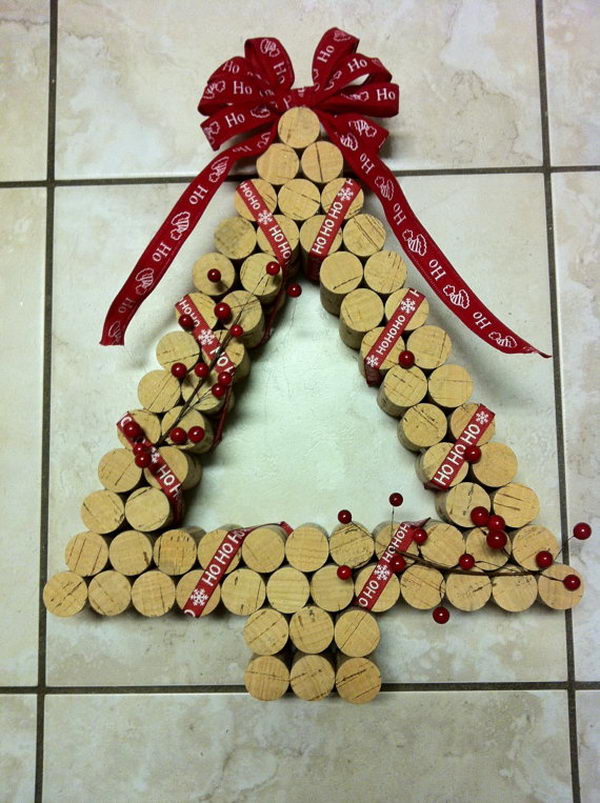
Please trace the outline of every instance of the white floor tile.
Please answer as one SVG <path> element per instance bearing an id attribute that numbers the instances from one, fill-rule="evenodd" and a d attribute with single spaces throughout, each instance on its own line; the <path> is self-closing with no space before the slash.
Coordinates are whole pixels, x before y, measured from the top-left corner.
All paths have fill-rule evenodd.
<path id="1" fill-rule="evenodd" d="M 34 799 L 36 747 L 36 695 L 0 695 L 0 779 L 0 796 L 3 801 L 29 801 Z"/>

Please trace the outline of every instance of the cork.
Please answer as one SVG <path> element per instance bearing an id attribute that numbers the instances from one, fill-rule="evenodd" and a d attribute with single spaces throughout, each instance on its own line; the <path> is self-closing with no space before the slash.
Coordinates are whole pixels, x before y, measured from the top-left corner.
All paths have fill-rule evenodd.
<path id="1" fill-rule="evenodd" d="M 310 592 L 309 581 L 304 573 L 290 566 L 285 566 L 272 573 L 267 582 L 266 589 L 267 598 L 271 606 L 280 612 L 289 614 L 297 612 L 307 604 Z"/>
<path id="2" fill-rule="evenodd" d="M 341 613 L 336 619 L 334 635 L 336 646 L 344 655 L 351 657 L 363 657 L 373 653 L 379 644 L 381 635 L 375 616 L 367 611 L 356 608 Z"/>
<path id="3" fill-rule="evenodd" d="M 383 303 L 377 294 L 367 288 L 359 288 L 351 292 L 343 299 L 340 309 L 339 331 L 342 341 L 351 348 L 359 350 L 364 334 L 381 323 L 384 313 Z"/>
<path id="4" fill-rule="evenodd" d="M 149 411 L 155 413 L 164 413 L 174 406 L 179 402 L 181 394 L 180 381 L 165 369 L 151 371 L 143 376 L 138 385 L 138 398 L 141 404 Z"/>
<path id="5" fill-rule="evenodd" d="M 257 700 L 266 701 L 271 701 L 281 698 L 289 688 L 289 669 L 283 657 L 276 655 L 271 656 L 256 656 L 251 659 L 244 673 L 244 685 L 249 694 Z"/>
<path id="6" fill-rule="evenodd" d="M 509 612 L 522 612 L 531 607 L 536 600 L 538 592 L 538 587 L 535 576 L 531 574 L 523 574 L 523 570 L 513 566 L 509 566 L 501 569 L 491 577 L 492 587 L 492 599 L 502 609 Z"/>
<path id="7" fill-rule="evenodd" d="M 156 415 L 146 410 L 136 410 L 129 411 L 129 413 L 136 423 L 141 427 L 144 437 L 153 444 L 157 443 L 161 435 L 161 425 L 160 418 Z M 120 442 L 124 447 L 131 450 L 132 445 L 122 432 L 117 427 L 117 435 Z"/>
<path id="8" fill-rule="evenodd" d="M 293 148 L 288 145 L 281 143 L 272 143 L 265 152 L 257 158 L 256 167 L 259 177 L 273 185 L 279 186 L 296 177 L 300 167 L 300 161 Z"/>
<path id="9" fill-rule="evenodd" d="M 290 620 L 289 627 L 290 639 L 295 647 L 305 653 L 320 653 L 327 649 L 332 643 L 334 636 L 334 624 L 331 615 L 321 607 L 314 605 L 307 605 L 294 613 Z"/>
<path id="10" fill-rule="evenodd" d="M 407 266 L 399 254 L 387 249 L 383 249 L 371 255 L 366 262 L 364 270 L 365 283 L 368 288 L 381 295 L 386 297 L 397 291 L 403 286 L 407 276 Z"/>
<path id="11" fill-rule="evenodd" d="M 109 548 L 109 558 L 111 566 L 120 573 L 129 576 L 137 576 L 146 570 L 152 562 L 153 548 L 151 539 L 144 533 L 134 530 L 125 530 L 112 539 Z"/>
<path id="12" fill-rule="evenodd" d="M 195 569 L 188 572 L 181 577 L 177 583 L 176 590 L 176 601 L 180 610 L 183 610 L 189 599 L 192 593 L 195 589 L 203 573 L 201 569 Z M 209 615 L 217 608 L 221 598 L 221 590 L 218 584 L 213 589 L 208 601 L 201 613 L 201 617 Z"/>
<path id="13" fill-rule="evenodd" d="M 456 527 L 440 521 L 431 520 L 424 525 L 429 537 L 420 548 L 421 555 L 428 561 L 440 567 L 449 568 L 457 565 L 460 557 L 465 552 L 465 542 L 462 534 Z"/>
<path id="14" fill-rule="evenodd" d="M 327 655 L 307 654 L 300 652 L 294 656 L 290 673 L 290 683 L 292 690 L 296 696 L 305 701 L 320 701 L 329 695 L 334 687 L 336 674 L 331 657 Z"/>
<path id="15" fill-rule="evenodd" d="M 182 415 L 183 407 L 178 405 L 163 415 L 161 425 L 162 433 L 165 438 L 168 445 L 173 445 L 170 435 L 171 430 L 175 427 L 183 428 L 187 432 L 194 427 L 201 427 L 205 433 L 204 437 L 199 443 L 195 443 L 188 439 L 185 444 L 179 444 L 178 448 L 183 451 L 188 451 L 198 454 L 204 453 L 211 449 L 214 437 L 212 422 L 198 410 L 194 408 L 188 408 L 186 412 Z"/>
<path id="16" fill-rule="evenodd" d="M 440 442 L 426 450 L 416 461 L 416 473 L 420 480 L 425 484 L 429 483 L 436 475 L 440 467 L 450 451 L 454 448 L 454 443 Z M 464 462 L 458 470 L 457 475 L 450 481 L 449 488 L 465 480 L 468 470 L 468 463 Z"/>
<path id="17" fill-rule="evenodd" d="M 556 563 L 542 572 L 537 578 L 538 593 L 541 601 L 550 608 L 557 610 L 564 610 L 571 609 L 581 601 L 584 591 L 584 584 L 581 576 L 575 569 L 563 564 Z M 578 577 L 581 583 L 578 589 L 573 591 L 566 588 L 562 582 L 567 575 L 574 575 Z"/>
<path id="18" fill-rule="evenodd" d="M 407 349 L 415 355 L 415 364 L 424 370 L 433 370 L 444 364 L 450 355 L 451 347 L 451 340 L 445 331 L 439 327 L 431 325 L 424 325 L 413 331 L 407 339 Z"/>
<path id="19" fill-rule="evenodd" d="M 475 413 L 479 405 L 475 402 L 467 402 L 454 409 L 448 418 L 449 428 L 454 440 L 458 438 L 468 424 Z M 493 437 L 495 433 L 495 422 L 493 419 L 491 423 L 483 433 L 474 444 L 481 446 L 489 442 Z"/>
<path id="20" fill-rule="evenodd" d="M 491 549 L 487 544 L 487 529 L 477 528 L 473 528 L 467 532 L 466 536 L 465 551 L 473 556 L 475 560 L 475 568 L 479 570 L 488 571 L 493 571 L 505 565 L 510 556 L 511 548 L 511 542 L 509 538 L 503 549 Z"/>
<path id="21" fill-rule="evenodd" d="M 198 361 L 200 353 L 200 347 L 192 335 L 188 332 L 180 330 L 170 332 L 164 335 L 159 341 L 156 348 L 156 357 L 161 366 L 169 371 L 174 363 L 183 363 L 189 371 Z"/>
<path id="22" fill-rule="evenodd" d="M 249 617 L 244 627 L 243 636 L 246 644 L 251 651 L 258 655 L 273 655 L 284 649 L 289 637 L 289 628 L 287 619 L 283 614 L 272 608 L 266 607 L 258 610 Z"/>
<path id="23" fill-rule="evenodd" d="M 285 557 L 285 533 L 282 528 L 276 525 L 266 525 L 255 529 L 246 536 L 241 548 L 242 559 L 249 569 L 262 573 L 271 573 L 280 567 Z"/>
<path id="24" fill-rule="evenodd" d="M 276 298 L 283 280 L 283 274 L 281 270 L 274 276 L 269 275 L 266 270 L 267 265 L 274 261 L 274 256 L 261 252 L 250 255 L 243 263 L 240 272 L 240 279 L 243 289 L 255 296 L 264 306 L 272 303 Z"/>
<path id="25" fill-rule="evenodd" d="M 81 506 L 80 515 L 83 523 L 88 530 L 101 534 L 107 534 L 116 531 L 123 523 L 125 516 L 124 504 L 122 498 L 114 492 L 107 490 L 99 490 L 86 496 Z"/>
<path id="26" fill-rule="evenodd" d="M 463 611 L 472 611 L 479 610 L 489 601 L 492 591 L 492 581 L 486 574 L 456 573 L 451 572 L 446 577 L 446 586 L 445 591 L 448 601 L 456 608 Z"/>
<path id="27" fill-rule="evenodd" d="M 294 529 L 287 539 L 285 545 L 285 557 L 290 565 L 303 572 L 312 572 L 322 567 L 326 562 L 329 556 L 329 543 L 326 531 L 318 525 L 308 523 Z"/>
<path id="28" fill-rule="evenodd" d="M 326 184 L 341 175 L 343 168 L 343 157 L 341 152 L 337 146 L 330 142 L 322 140 L 311 144 L 306 148 L 302 154 L 300 163 L 303 174 L 309 180 L 321 185 Z"/>
<path id="29" fill-rule="evenodd" d="M 152 532 L 164 528 L 172 521 L 173 515 L 168 498 L 162 491 L 152 487 L 143 487 L 132 492 L 125 503 L 125 515 L 132 529 L 144 532 Z"/>
<path id="30" fill-rule="evenodd" d="M 113 616 L 121 614 L 128 608 L 131 601 L 132 588 L 130 582 L 123 574 L 113 570 L 106 570 L 92 578 L 88 588 L 88 597 L 90 605 L 95 612 L 104 616 Z"/>
<path id="31" fill-rule="evenodd" d="M 503 517 L 508 527 L 520 528 L 528 524 L 536 518 L 540 510 L 539 500 L 535 492 L 530 488 L 521 484 L 511 483 L 491 494 L 493 511 L 494 513 Z"/>
<path id="32" fill-rule="evenodd" d="M 312 598 L 316 605 L 330 612 L 337 612 L 347 607 L 352 600 L 354 593 L 354 586 L 351 579 L 343 580 L 337 576 L 337 566 L 329 564 L 316 571 L 310 582 L 310 590 Z"/>
<path id="33" fill-rule="evenodd" d="M 412 332 L 425 324 L 429 314 L 429 303 L 425 297 L 405 326 L 405 332 Z M 385 317 L 387 321 L 392 317 L 404 299 L 411 288 L 404 287 L 392 293 L 385 302 Z"/>
<path id="34" fill-rule="evenodd" d="M 172 608 L 175 602 L 176 590 L 173 579 L 159 570 L 150 570 L 139 576 L 133 584 L 131 595 L 132 602 L 137 611 L 147 617 L 156 617 L 164 615 Z"/>
<path id="35" fill-rule="evenodd" d="M 416 366 L 407 369 L 397 365 L 387 372 L 379 389 L 377 400 L 379 407 L 389 415 L 396 417 L 403 415 L 408 409 L 422 401 L 427 391 L 427 380 L 422 370 Z"/>
<path id="36" fill-rule="evenodd" d="M 305 258 L 309 255 L 318 236 L 326 216 L 320 214 L 316 214 L 301 225 L 299 234 L 301 251 Z M 328 250 L 325 254 L 324 245 L 318 255 L 324 257 L 338 252 L 342 244 L 342 239 L 341 230 L 338 230 L 328 244 Z M 317 246 L 321 245 L 320 241 Z"/>
<path id="37" fill-rule="evenodd" d="M 320 299 L 323 307 L 332 314 L 339 315 L 342 302 L 347 295 L 358 288 L 363 278 L 363 267 L 358 257 L 347 252 L 340 252 L 328 255 L 322 263 L 320 269 Z"/>
<path id="38" fill-rule="evenodd" d="M 428 392 L 431 401 L 441 407 L 452 408 L 457 407 L 465 402 L 472 395 L 473 382 L 469 373 L 462 366 L 451 364 L 446 364 L 434 370 L 428 378 Z"/>
<path id="39" fill-rule="evenodd" d="M 472 478 L 481 484 L 491 488 L 498 488 L 511 482 L 517 473 L 518 463 L 516 456 L 512 449 L 504 444 L 493 441 L 481 446 L 481 458 L 478 462 L 471 464 L 470 469 Z"/>
<path id="40" fill-rule="evenodd" d="M 206 569 L 210 563 L 228 532 L 232 530 L 239 529 L 241 525 L 233 524 L 226 524 L 219 528 L 209 531 L 199 540 L 197 552 L 200 565 Z M 239 549 L 233 558 L 226 572 L 228 574 L 235 570 L 239 565 L 241 558 L 241 549 Z"/>
<path id="41" fill-rule="evenodd" d="M 435 494 L 435 507 L 439 514 L 444 520 L 461 527 L 472 527 L 471 512 L 475 507 L 482 506 L 489 510 L 491 505 L 490 498 L 485 490 L 480 486 L 471 482 L 462 482 L 447 491 Z"/>
<path id="42" fill-rule="evenodd" d="M 54 615 L 61 617 L 68 617 L 79 613 L 86 604 L 88 593 L 87 585 L 81 577 L 73 572 L 69 571 L 56 574 L 49 578 L 43 590 L 43 602 L 48 611 Z"/>
<path id="43" fill-rule="evenodd" d="M 261 607 L 265 600 L 266 593 L 265 584 L 261 576 L 257 573 L 247 568 L 241 568 L 231 572 L 224 579 L 221 586 L 221 596 L 223 603 L 227 610 L 236 615 L 247 616 L 253 613 Z"/>
<path id="44" fill-rule="evenodd" d="M 356 568 L 365 565 L 374 555 L 374 540 L 370 532 L 362 525 L 353 521 L 347 524 L 340 524 L 331 533 L 329 546 L 332 559 L 339 565 L 346 565 L 352 568 Z"/>
<path id="45" fill-rule="evenodd" d="M 96 575 L 106 567 L 109 555 L 108 540 L 98 533 L 87 531 L 74 535 L 68 542 L 65 549 L 65 563 L 70 571 L 83 577 Z"/>
<path id="46" fill-rule="evenodd" d="M 389 545 L 399 526 L 399 522 L 386 521 L 379 524 L 374 528 L 373 533 L 375 544 L 375 554 L 379 560 Z M 419 553 L 419 547 L 413 540 L 404 554 L 408 566 L 415 562 L 406 557 L 407 553 L 417 556 Z"/>
<path id="47" fill-rule="evenodd" d="M 197 543 L 191 532 L 184 529 L 170 529 L 160 535 L 155 542 L 153 550 L 154 561 L 158 569 L 169 575 L 182 575 L 190 571 L 196 562 L 197 554 Z"/>
<path id="48" fill-rule="evenodd" d="M 439 605 L 444 595 L 445 585 L 444 577 L 441 572 L 433 568 L 415 564 L 409 567 L 401 574 L 400 581 L 401 595 L 408 605 L 416 609 L 425 610 L 431 609 Z"/>
<path id="49" fill-rule="evenodd" d="M 106 453 L 101 459 L 98 466 L 98 478 L 105 489 L 117 493 L 126 493 L 134 489 L 141 482 L 142 470 L 135 463 L 135 459 L 131 450 L 124 448 L 119 448 Z"/>
<path id="50" fill-rule="evenodd" d="M 400 596 L 400 583 L 397 575 L 392 573 L 381 593 L 370 609 L 376 613 L 380 613 L 390 609 L 397 603 Z M 374 563 L 363 568 L 357 575 L 355 579 L 355 593 L 357 597 L 368 582 L 376 564 Z"/>
<path id="51" fill-rule="evenodd" d="M 188 294 L 190 299 L 211 329 L 216 328 L 217 320 L 214 310 L 216 303 L 215 299 L 202 292 L 192 292 Z M 179 309 L 175 308 L 176 317 L 177 321 L 181 315 Z"/>
<path id="52" fill-rule="evenodd" d="M 368 332 L 363 336 L 360 347 L 360 358 L 358 361 L 359 372 L 364 378 L 365 374 L 364 361 L 372 347 L 373 347 L 384 330 L 384 326 L 378 326 Z M 388 353 L 378 370 L 383 375 L 398 363 L 399 354 L 405 349 L 405 344 L 403 338 L 399 337 Z"/>
<path id="53" fill-rule="evenodd" d="M 183 491 L 195 487 L 200 481 L 202 474 L 202 466 L 195 456 L 190 453 L 182 451 L 178 446 L 160 446 L 158 450 L 163 459 L 181 483 Z M 144 469 L 144 475 L 149 485 L 159 489 L 162 487 L 156 477 L 152 475 L 149 469 Z"/>
<path id="54" fill-rule="evenodd" d="M 324 212 L 327 213 L 340 190 L 346 182 L 345 178 L 341 177 L 332 180 L 323 187 L 321 195 L 321 206 Z M 364 204 L 364 193 L 360 188 L 357 194 L 350 204 L 346 212 L 344 219 L 348 219 L 354 216 L 360 212 Z"/>
<path id="55" fill-rule="evenodd" d="M 235 367 L 235 371 L 233 380 L 234 384 L 245 378 L 249 375 L 251 368 L 251 362 L 245 346 L 239 339 L 229 337 L 227 330 L 221 330 L 215 333 L 217 338 L 222 345 L 227 337 L 227 343 L 224 349 L 219 352 L 222 356 L 224 352 Z M 217 359 L 216 368 L 219 369 L 219 362 Z"/>
<path id="56" fill-rule="evenodd" d="M 203 379 L 199 379 L 193 372 L 188 373 L 181 383 L 181 389 L 183 400 L 192 405 L 194 409 L 206 415 L 213 415 L 219 412 L 223 407 L 226 402 L 226 397 L 216 398 L 211 391 L 211 387 L 218 382 L 218 371 L 212 370 L 207 378 Z M 228 403 L 230 410 L 233 403 L 233 394 L 230 394 Z"/>
<path id="57" fill-rule="evenodd" d="M 224 255 L 215 251 L 203 255 L 194 263 L 192 271 L 192 278 L 194 286 L 204 295 L 216 299 L 230 291 L 236 280 L 236 270 L 231 260 Z M 214 269 L 218 270 L 221 275 L 220 281 L 214 282 L 208 279 L 208 272 Z M 243 201 L 235 195 L 236 206 Z M 247 215 L 250 214 L 244 203 Z"/>
<path id="58" fill-rule="evenodd" d="M 514 560 L 521 566 L 531 571 L 539 571 L 536 561 L 536 555 L 541 551 L 549 551 L 555 560 L 559 553 L 560 546 L 556 537 L 549 529 L 539 525 L 530 525 L 521 528 L 512 534 L 512 552 Z"/>
<path id="59" fill-rule="evenodd" d="M 407 410 L 398 423 L 397 433 L 400 443 L 406 448 L 412 451 L 418 451 L 429 448 L 443 440 L 446 435 L 447 423 L 444 412 L 435 405 L 425 402 L 414 405 Z"/>
<path id="60" fill-rule="evenodd" d="M 347 221 L 343 227 L 343 242 L 346 249 L 360 257 L 369 257 L 382 249 L 384 245 L 386 236 L 385 227 L 379 219 L 369 214 L 360 213 Z"/>
<path id="61" fill-rule="evenodd" d="M 278 124 L 278 131 L 279 139 L 285 144 L 294 149 L 303 149 L 307 147 L 318 139 L 320 132 L 320 122 L 318 117 L 309 107 L 298 106 L 289 109 L 281 115 Z"/>
<path id="62" fill-rule="evenodd" d="M 231 320 L 227 324 L 228 328 L 235 323 L 242 326 L 244 333 L 239 339 L 248 349 L 257 346 L 263 337 L 265 326 L 264 314 L 259 300 L 244 290 L 237 290 L 230 293 L 224 297 L 223 301 L 231 306 L 232 314 Z"/>
<path id="63" fill-rule="evenodd" d="M 223 220 L 217 227 L 214 234 L 214 240 L 217 251 L 232 260 L 240 260 L 244 259 L 254 251 L 257 241 L 257 237 L 255 228 L 249 221 L 239 217 L 234 217 Z"/>
<path id="64" fill-rule="evenodd" d="M 275 214 L 274 218 L 283 232 L 289 244 L 292 254 L 292 261 L 297 256 L 299 247 L 300 232 L 297 223 L 290 218 L 282 214 Z M 260 251 L 273 255 L 275 253 L 269 241 L 260 228 L 257 233 L 257 244 Z M 291 274 L 293 271 L 293 266 L 289 264 L 287 272 Z"/>
<path id="65" fill-rule="evenodd" d="M 283 214 L 292 219 L 298 221 L 304 221 L 316 214 L 320 208 L 320 190 L 314 183 L 306 179 L 300 178 L 295 178 L 284 184 L 280 189 L 278 195 L 278 202 L 279 208 Z"/>
<path id="66" fill-rule="evenodd" d="M 366 657 L 354 657 L 339 656 L 335 685 L 339 695 L 344 701 L 356 704 L 363 704 L 369 702 L 375 698 L 381 689 L 381 677 L 380 670 L 374 662 Z"/>
<path id="67" fill-rule="evenodd" d="M 277 192 L 271 183 L 260 178 L 254 178 L 249 180 L 257 194 L 261 197 L 268 210 L 273 213 L 277 206 Z M 252 222 L 256 221 L 254 215 L 238 192 L 234 193 L 234 206 L 238 214 L 245 219 Z"/>

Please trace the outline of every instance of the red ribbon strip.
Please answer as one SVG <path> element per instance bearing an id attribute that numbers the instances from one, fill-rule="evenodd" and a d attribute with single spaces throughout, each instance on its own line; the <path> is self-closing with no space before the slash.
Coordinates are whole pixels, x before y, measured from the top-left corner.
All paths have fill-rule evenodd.
<path id="1" fill-rule="evenodd" d="M 476 445 L 493 421 L 496 415 L 483 404 L 479 404 L 473 415 L 438 468 L 433 477 L 424 487 L 434 490 L 446 490 L 451 484 L 465 461 L 465 451 L 468 446 Z"/>
<path id="2" fill-rule="evenodd" d="M 199 105 L 199 111 L 209 118 L 200 125 L 214 150 L 227 140 L 260 127 L 268 127 L 267 131 L 229 149 L 211 161 L 186 190 L 146 249 L 109 309 L 103 329 L 102 345 L 123 344 L 125 331 L 137 308 L 155 287 L 198 220 L 212 197 L 235 163 L 244 156 L 255 157 L 263 153 L 275 137 L 278 119 L 288 108 L 306 105 L 317 114 L 332 142 L 337 144 L 354 173 L 369 186 L 382 203 L 387 220 L 407 255 L 438 296 L 473 333 L 503 353 L 535 353 L 548 357 L 524 340 L 494 316 L 459 275 L 412 211 L 396 179 L 377 155 L 389 132 L 364 115 L 391 117 L 398 113 L 399 87 L 390 81 L 391 74 L 380 61 L 356 52 L 360 40 L 339 29 L 333 28 L 326 32 L 317 46 L 312 63 L 313 86 L 293 89 L 294 71 L 287 52 L 277 39 L 265 37 L 246 40 L 244 57 L 230 58 L 211 75 Z M 366 78 L 362 84 L 356 85 L 358 78 Z"/>
<path id="3" fill-rule="evenodd" d="M 321 264 L 328 254 L 350 206 L 360 191 L 360 185 L 349 177 L 340 188 L 326 214 L 309 252 L 305 269 L 306 276 L 312 281 L 318 282 Z"/>

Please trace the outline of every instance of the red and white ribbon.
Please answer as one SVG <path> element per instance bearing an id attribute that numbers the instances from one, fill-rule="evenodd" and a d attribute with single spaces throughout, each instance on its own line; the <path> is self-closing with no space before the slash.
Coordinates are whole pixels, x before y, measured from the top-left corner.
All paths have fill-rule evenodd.
<path id="1" fill-rule="evenodd" d="M 218 372 L 225 372 L 233 376 L 236 367 L 227 354 L 220 341 L 189 295 L 185 295 L 175 306 L 180 315 L 189 315 L 194 323 L 194 328 L 191 333 L 199 345 L 209 364 L 217 357 L 214 367 Z"/>
<path id="2" fill-rule="evenodd" d="M 494 420 L 495 414 L 484 405 L 480 404 L 456 440 L 454 444 L 438 468 L 430 481 L 426 483 L 426 487 L 435 490 L 445 490 L 449 488 L 465 461 L 465 452 L 467 447 L 477 445 L 480 439 Z"/>
<path id="3" fill-rule="evenodd" d="M 291 246 L 285 234 L 273 214 L 266 205 L 263 198 L 256 190 L 250 179 L 241 183 L 237 189 L 237 193 L 244 202 L 269 243 L 278 262 L 285 270 L 292 259 L 292 251 Z"/>
<path id="4" fill-rule="evenodd" d="M 318 282 L 321 263 L 329 253 L 336 236 L 346 216 L 348 209 L 360 191 L 360 185 L 349 177 L 340 188 L 332 202 L 330 207 L 326 214 L 308 254 L 305 270 L 306 275 L 311 281 Z"/>

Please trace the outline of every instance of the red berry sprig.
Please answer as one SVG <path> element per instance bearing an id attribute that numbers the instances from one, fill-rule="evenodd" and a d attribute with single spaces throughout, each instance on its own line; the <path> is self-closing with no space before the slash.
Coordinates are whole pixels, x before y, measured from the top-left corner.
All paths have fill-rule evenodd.
<path id="1" fill-rule="evenodd" d="M 433 610 L 432 615 L 435 622 L 439 624 L 444 624 L 448 622 L 450 615 L 448 609 L 443 606 L 438 606 Z"/>
<path id="2" fill-rule="evenodd" d="M 171 365 L 171 374 L 175 377 L 179 379 L 183 379 L 187 375 L 188 371 L 187 367 L 182 362 L 177 362 Z"/>
<path id="3" fill-rule="evenodd" d="M 190 441 L 195 444 L 200 443 L 204 439 L 205 435 L 205 431 L 202 427 L 198 426 L 194 426 L 189 429 L 187 434 Z"/>
<path id="4" fill-rule="evenodd" d="M 273 261 L 267 264 L 265 269 L 266 273 L 270 276 L 276 276 L 280 271 L 280 266 L 277 262 Z"/>
<path id="5" fill-rule="evenodd" d="M 398 507 L 402 505 L 404 500 L 402 495 L 396 491 L 389 496 L 389 501 L 390 505 L 394 507 Z"/>
<path id="6" fill-rule="evenodd" d="M 241 325 L 237 324 L 233 324 L 230 328 L 230 332 L 231 336 L 235 338 L 239 338 L 243 336 L 244 332 L 244 331 Z"/>
<path id="7" fill-rule="evenodd" d="M 465 553 L 459 557 L 459 565 L 462 570 L 468 571 L 475 566 L 475 560 L 474 556 L 468 553 Z"/>
<path id="8" fill-rule="evenodd" d="M 346 580 L 350 578 L 352 574 L 352 569 L 347 565 L 340 565 L 337 569 L 337 577 L 343 580 Z"/>
<path id="9" fill-rule="evenodd" d="M 133 440 L 142 437 L 143 433 L 142 429 L 138 423 L 134 420 L 126 422 L 123 426 L 123 431 L 125 435 L 128 439 Z"/>
<path id="10" fill-rule="evenodd" d="M 302 287 L 298 284 L 292 284 L 288 286 L 286 292 L 289 298 L 298 298 L 302 292 Z"/>
<path id="11" fill-rule="evenodd" d="M 202 362 L 198 362 L 194 367 L 194 374 L 201 379 L 203 379 L 207 377 L 209 373 L 209 366 Z"/>
<path id="12" fill-rule="evenodd" d="M 191 316 L 186 314 L 184 314 L 179 317 L 179 325 L 185 330 L 192 330 L 194 327 L 194 322 Z"/>
<path id="13" fill-rule="evenodd" d="M 506 533 L 501 530 L 495 529 L 490 529 L 486 537 L 486 543 L 490 549 L 499 550 L 503 549 L 506 545 L 508 539 Z"/>
<path id="14" fill-rule="evenodd" d="M 177 445 L 182 445 L 186 443 L 188 439 L 188 433 L 181 427 L 175 427 L 170 431 L 169 436 L 172 442 Z"/>
<path id="15" fill-rule="evenodd" d="M 352 520 L 352 515 L 350 511 L 346 509 L 341 509 L 338 513 L 337 517 L 339 522 L 342 524 L 349 524 Z"/>
<path id="16" fill-rule="evenodd" d="M 398 359 L 398 363 L 402 368 L 408 369 L 414 366 L 415 362 L 415 358 L 414 353 L 408 350 L 404 350 L 399 353 Z"/>
<path id="17" fill-rule="evenodd" d="M 232 314 L 231 306 L 225 302 L 221 302 L 215 305 L 214 310 L 215 317 L 222 322 L 227 321 L 231 318 Z"/>
<path id="18" fill-rule="evenodd" d="M 476 463 L 480 461 L 482 455 L 481 450 L 479 446 L 474 445 L 466 448 L 464 454 L 465 460 L 469 463 Z"/>
<path id="19" fill-rule="evenodd" d="M 577 590 L 581 585 L 581 580 L 577 575 L 571 574 L 564 577 L 563 582 L 564 587 L 568 590 L 573 591 Z"/>
<path id="20" fill-rule="evenodd" d="M 471 520 L 473 524 L 479 527 L 485 526 L 488 524 L 489 516 L 490 516 L 489 512 L 485 507 L 481 506 L 477 506 L 471 511 L 470 516 Z"/>
<path id="21" fill-rule="evenodd" d="M 541 569 L 547 569 L 553 564 L 554 560 L 553 555 L 548 550 L 544 550 L 537 553 L 535 557 L 535 561 L 537 566 Z"/>
<path id="22" fill-rule="evenodd" d="M 413 540 L 419 545 L 423 545 L 427 541 L 428 535 L 427 531 L 423 528 L 416 528 L 413 533 Z"/>
<path id="23" fill-rule="evenodd" d="M 573 528 L 573 535 L 576 539 L 581 540 L 587 540 L 591 536 L 592 532 L 592 528 L 588 523 L 584 522 L 580 522 L 575 524 Z"/>
<path id="24" fill-rule="evenodd" d="M 404 570 L 407 564 L 405 559 L 402 555 L 396 554 L 391 557 L 389 562 L 389 566 L 394 573 L 398 573 Z"/>

